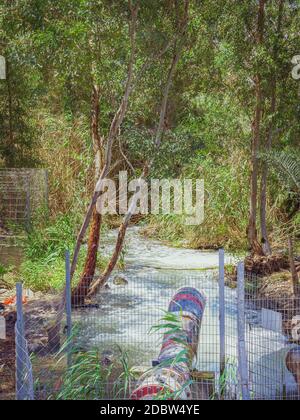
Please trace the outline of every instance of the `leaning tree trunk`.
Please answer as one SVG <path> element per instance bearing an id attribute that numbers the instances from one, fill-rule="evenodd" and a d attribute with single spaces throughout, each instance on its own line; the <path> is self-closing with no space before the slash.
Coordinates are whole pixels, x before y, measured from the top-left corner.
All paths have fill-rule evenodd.
<path id="1" fill-rule="evenodd" d="M 87 254 L 84 269 L 77 287 L 72 291 L 72 304 L 75 306 L 83 305 L 86 296 L 90 285 L 94 277 L 96 268 L 98 251 L 100 239 L 100 233 L 102 221 L 102 216 L 97 211 L 94 207 L 88 241 Z M 93 85 L 92 98 L 91 104 L 92 106 L 91 129 L 92 139 L 95 158 L 95 182 L 97 182 L 104 164 L 103 149 L 103 141 L 99 133 L 99 120 L 100 108 L 99 104 L 100 98 L 100 90 L 98 86 Z"/>
<path id="2" fill-rule="evenodd" d="M 259 71 L 258 71 L 255 77 L 255 91 L 256 101 L 255 114 L 253 124 L 253 130 L 251 150 L 251 171 L 250 194 L 250 208 L 248 230 L 248 238 L 249 244 L 252 254 L 263 254 L 261 247 L 258 241 L 257 230 L 257 209 L 258 187 L 258 178 L 259 170 L 258 155 L 260 143 L 261 120 L 262 114 L 262 97 L 261 75 Z M 257 48 L 263 43 L 263 41 L 265 10 L 265 0 L 260 0 L 259 5 L 257 29 L 256 40 Z"/>
<path id="3" fill-rule="evenodd" d="M 83 272 L 79 283 L 77 287 L 73 290 L 72 295 L 72 305 L 76 306 L 80 306 L 84 304 L 85 298 L 89 289 L 91 283 L 94 277 L 97 262 L 97 258 L 100 239 L 100 233 L 101 227 L 102 217 L 95 208 L 93 212 L 92 220 L 88 243 L 88 248 L 87 255 Z"/>
<path id="4" fill-rule="evenodd" d="M 102 275 L 97 279 L 95 284 L 91 287 L 88 293 L 88 296 L 92 296 L 96 294 L 98 290 L 102 288 L 103 287 L 110 276 L 114 268 L 117 263 L 120 253 L 122 249 L 128 224 L 129 223 L 122 223 L 119 229 L 118 237 L 116 243 L 114 251 L 111 258 L 104 271 Z"/>

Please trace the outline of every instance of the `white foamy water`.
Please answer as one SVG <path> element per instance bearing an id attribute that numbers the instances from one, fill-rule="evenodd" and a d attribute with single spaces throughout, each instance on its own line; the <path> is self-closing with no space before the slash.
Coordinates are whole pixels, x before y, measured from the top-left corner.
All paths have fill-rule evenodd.
<path id="1" fill-rule="evenodd" d="M 220 357 L 219 348 L 219 296 L 217 279 L 218 253 L 214 251 L 199 251 L 169 247 L 140 236 L 136 228 L 130 228 L 127 235 L 125 249 L 126 270 L 121 273 L 116 272 L 112 277 L 117 274 L 127 279 L 128 285 L 118 286 L 109 281 L 110 289 L 101 292 L 98 297 L 99 309 L 89 309 L 76 315 L 82 326 L 82 346 L 99 346 L 105 351 L 110 351 L 116 344 L 128 352 L 131 362 L 136 365 L 151 366 L 151 361 L 157 357 L 160 351 L 161 333 L 151 333 L 151 327 L 158 323 L 176 290 L 183 286 L 192 286 L 205 293 L 207 300 L 199 341 L 198 359 L 196 365 L 199 370 L 215 372 L 218 378 Z M 275 398 L 282 394 L 284 382 L 292 389 L 296 384 L 285 368 L 284 359 L 286 344 L 285 337 L 281 334 L 266 330 L 258 326 L 260 311 L 251 310 L 251 321 L 247 325 L 247 335 L 252 395 L 257 398 Z M 226 301 L 226 338 L 227 376 L 231 379 L 233 390 L 237 379 L 237 304 L 236 291 L 226 287 L 225 295 Z M 113 248 L 116 231 L 111 231 L 101 247 L 101 252 L 108 255 Z M 228 256 L 225 261 L 232 262 L 232 258 Z"/>

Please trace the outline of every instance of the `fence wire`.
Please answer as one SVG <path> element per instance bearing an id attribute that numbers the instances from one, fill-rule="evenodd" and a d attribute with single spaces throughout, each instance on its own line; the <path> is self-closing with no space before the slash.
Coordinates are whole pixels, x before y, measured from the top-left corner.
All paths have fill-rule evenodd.
<path id="1" fill-rule="evenodd" d="M 34 400 L 33 374 L 32 370 L 32 366 L 30 356 L 28 350 L 28 343 L 24 336 L 24 331 L 20 327 L 17 321 L 15 327 L 16 365 L 17 370 L 16 393 L 16 398 L 19 400 Z"/>
<path id="2" fill-rule="evenodd" d="M 246 285 L 246 314 L 247 322 L 246 327 L 247 347 L 249 363 L 249 382 L 252 399 L 277 399 L 281 400 L 288 399 L 300 399 L 300 296 L 295 296 L 290 292 L 286 294 L 284 290 L 279 294 L 266 294 L 261 290 L 262 280 L 258 278 L 248 277 Z"/>
<path id="3" fill-rule="evenodd" d="M 72 308 L 72 333 L 68 338 L 68 318 L 60 307 L 60 296 L 53 296 L 24 305 L 24 325 L 27 348 L 31 363 L 24 367 L 25 377 L 30 379 L 30 369 L 33 375 L 34 399 L 129 399 L 143 376 L 156 367 L 163 338 L 162 330 L 153 327 L 159 325 L 175 292 L 182 286 L 194 287 L 206 296 L 207 300 L 200 333 L 197 355 L 192 368 L 189 388 L 190 398 L 198 400 L 227 399 L 236 400 L 242 398 L 238 344 L 238 306 L 237 289 L 233 286 L 224 288 L 225 306 L 225 364 L 221 358 L 220 303 L 218 271 L 191 272 L 183 277 L 173 272 L 167 274 L 143 269 L 137 274 L 129 271 L 114 275 L 96 297 L 85 301 Z M 300 399 L 299 384 L 299 336 L 300 310 L 299 298 L 289 295 L 280 299 L 262 295 L 260 280 L 246 275 L 245 284 L 245 339 L 247 358 L 247 380 L 251 399 Z M 154 371 L 152 378 L 157 378 Z M 80 295 L 78 301 L 83 302 Z"/>
<path id="4" fill-rule="evenodd" d="M 48 204 L 48 176 L 46 170 L 38 169 L 6 169 L 0 168 L 0 237 L 8 235 L 13 227 L 14 231 L 17 228 L 30 230 L 32 219 L 39 208 L 46 208 Z"/>

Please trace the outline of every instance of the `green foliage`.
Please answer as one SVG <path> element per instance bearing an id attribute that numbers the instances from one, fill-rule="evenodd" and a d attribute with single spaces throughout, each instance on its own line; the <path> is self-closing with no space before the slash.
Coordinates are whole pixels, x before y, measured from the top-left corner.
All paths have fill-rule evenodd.
<path id="1" fill-rule="evenodd" d="M 59 400 L 96 400 L 108 398 L 120 399 L 124 399 L 128 398 L 132 383 L 136 379 L 130 364 L 128 353 L 119 346 L 116 350 L 117 354 L 115 360 L 107 366 L 103 361 L 103 357 L 101 352 L 98 348 L 93 348 L 87 351 L 77 351 L 76 346 L 72 348 L 72 365 L 66 371 L 62 378 L 62 384 L 57 395 L 53 395 L 53 398 Z M 57 365 L 59 366 L 65 358 L 65 351 L 68 344 L 66 341 L 65 345 L 57 355 Z M 76 331 L 73 331 L 73 336 L 76 337 Z"/>
<path id="2" fill-rule="evenodd" d="M 47 292 L 55 290 L 62 290 L 65 285 L 65 260 L 61 257 L 56 257 L 54 260 L 53 255 L 48 263 L 47 259 L 43 260 L 33 260 L 27 259 L 22 263 L 17 276 L 16 277 L 20 278 L 24 281 L 24 285 L 34 291 L 38 291 Z M 82 261 L 80 265 L 82 267 Z"/>
<path id="3" fill-rule="evenodd" d="M 233 358 L 228 358 L 225 362 L 225 369 L 222 373 L 219 378 L 219 389 L 212 395 L 211 399 L 213 400 L 226 398 L 227 388 L 228 390 L 228 383 L 232 389 L 231 388 L 231 393 L 233 388 L 237 389 L 239 381 L 238 376 L 238 369 L 237 360 Z"/>
<path id="4" fill-rule="evenodd" d="M 300 22 L 298 1 L 292 7 L 285 2 L 282 12 L 282 34 L 278 33 L 279 2 L 266 2 L 265 42 L 258 46 L 256 40 L 258 5 L 256 1 L 233 2 L 228 0 L 216 4 L 208 1 L 190 2 L 190 19 L 181 58 L 170 90 L 161 149 L 158 153 L 152 141 L 158 120 L 163 89 L 174 52 L 172 45 L 161 58 L 152 59 L 174 38 L 182 12 L 183 1 L 140 0 L 136 40 L 137 45 L 134 72 L 135 76 L 148 59 L 152 63 L 137 81 L 129 100 L 129 108 L 120 131 L 120 139 L 126 156 L 139 174 L 149 157 L 154 158 L 150 176 L 166 178 L 200 177 L 205 179 L 207 194 L 205 223 L 194 228 L 186 227 L 182 218 L 174 215 L 149 218 L 159 237 L 177 244 L 184 239 L 192 246 L 245 248 L 248 211 L 250 149 L 255 102 L 254 82 L 256 74 L 260 74 L 263 100 L 262 107 L 261 153 L 265 148 L 269 123 L 273 122 L 273 142 L 275 150 L 295 150 L 300 136 L 298 88 L 290 73 Z M 35 229 L 26 246 L 26 257 L 31 261 L 43 261 L 44 266 L 54 264 L 56 260 L 63 257 L 64 248 L 73 245 L 78 223 L 67 219 L 70 212 L 82 216 L 93 187 L 93 153 L 90 136 L 91 94 L 93 82 L 100 87 L 100 135 L 105 138 L 124 91 L 130 48 L 128 28 L 130 13 L 128 1 L 91 0 L 54 2 L 49 1 L 24 0 L 3 2 L 0 7 L 0 53 L 7 58 L 9 78 L 0 82 L 0 164 L 11 166 L 41 165 L 50 168 L 50 215 L 59 219 L 47 229 Z M 274 176 L 269 176 L 268 213 L 270 227 L 278 226 L 288 210 L 279 204 L 284 200 Z M 291 162 L 272 158 L 272 165 L 295 185 Z M 120 162 L 112 175 L 128 166 L 116 145 L 113 151 L 113 161 Z M 276 78 L 276 115 L 270 115 L 274 74 Z"/>
<path id="5" fill-rule="evenodd" d="M 34 152 L 37 140 L 37 133 L 36 120 L 31 112 L 36 103 L 41 87 L 41 81 L 39 71 L 35 68 L 32 60 L 27 51 L 28 39 L 24 33 L 20 30 L 23 22 L 23 17 L 20 9 L 11 2 L 0 5 L 0 54 L 4 56 L 6 60 L 6 80 L 0 80 L 0 130 L 2 134 L 0 146 L 0 161 L 3 160 L 5 166 L 12 167 L 32 166 L 38 163 Z"/>
<path id="6" fill-rule="evenodd" d="M 161 332 L 165 334 L 177 333 L 178 332 L 182 329 L 182 312 L 181 310 L 177 313 L 178 312 L 173 312 L 163 311 L 164 313 L 163 317 L 159 320 L 159 323 L 151 327 L 150 332 Z"/>
<path id="7" fill-rule="evenodd" d="M 29 235 L 24 248 L 26 257 L 32 261 L 43 260 L 47 264 L 51 263 L 58 257 L 63 257 L 67 249 L 71 249 L 73 245 L 76 234 L 74 230 L 74 219 L 69 215 L 62 215 L 57 217 L 54 223 L 44 226 L 35 228 Z"/>
<path id="8" fill-rule="evenodd" d="M 150 225 L 145 231 L 149 234 L 163 240 L 167 240 L 176 245 L 183 243 L 196 248 L 212 248 L 225 247 L 232 250 L 245 249 L 247 246 L 245 236 L 248 214 L 248 200 L 249 191 L 247 181 L 249 175 L 247 162 L 240 153 L 236 153 L 226 160 L 210 154 L 206 155 L 200 151 L 194 158 L 192 164 L 188 165 L 183 174 L 187 178 L 204 179 L 205 187 L 205 216 L 204 221 L 201 225 L 195 226 L 186 226 L 182 216 L 175 215 L 157 216 L 151 216 L 150 221 Z"/>
<path id="9" fill-rule="evenodd" d="M 300 194 L 300 161 L 298 153 L 284 152 L 276 151 L 274 150 L 262 156 L 263 159 L 270 163 L 271 167 L 282 183 L 284 185 L 292 191 L 295 190 Z"/>
<path id="10" fill-rule="evenodd" d="M 5 266 L 0 263 L 0 278 L 4 276 L 3 275 L 7 273 L 8 271 L 8 270 Z"/>
<path id="11" fill-rule="evenodd" d="M 106 386 L 111 374 L 112 366 L 108 367 L 104 367 L 101 362 L 101 352 L 97 349 L 92 349 L 90 351 L 79 353 L 73 355 L 73 362 L 71 367 L 67 371 L 63 378 L 63 383 L 61 389 L 56 398 L 59 400 L 83 400 L 87 399 L 92 400 L 104 398 L 105 394 Z"/>
<path id="12" fill-rule="evenodd" d="M 168 334 L 173 335 L 172 340 L 180 345 L 182 349 L 176 355 L 176 356 L 170 359 L 166 359 L 157 366 L 153 368 L 153 371 L 160 369 L 164 367 L 171 368 L 181 363 L 187 364 L 189 367 L 190 363 L 189 345 L 186 339 L 186 335 L 183 329 L 182 309 L 178 313 L 165 311 L 164 316 L 160 319 L 158 324 L 151 327 L 150 332 L 159 332 L 163 335 Z M 182 395 L 186 388 L 192 385 L 193 381 L 190 380 L 185 382 L 181 388 L 176 391 L 171 391 L 167 388 L 162 389 L 156 396 L 155 400 L 167 400 L 171 399 L 173 400 L 180 399 L 181 394 Z"/>
<path id="13" fill-rule="evenodd" d="M 117 362 L 121 371 L 118 376 L 113 385 L 113 394 L 116 399 L 124 399 L 128 398 L 132 383 L 136 380 L 136 375 L 135 377 L 134 371 L 130 365 L 129 357 L 127 352 L 118 347 L 119 353 L 120 355 Z"/>

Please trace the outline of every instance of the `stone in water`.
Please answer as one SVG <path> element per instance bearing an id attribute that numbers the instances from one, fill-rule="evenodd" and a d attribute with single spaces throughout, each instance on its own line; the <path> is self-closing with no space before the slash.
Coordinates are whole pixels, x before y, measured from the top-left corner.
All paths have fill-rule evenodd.
<path id="1" fill-rule="evenodd" d="M 127 285 L 128 283 L 128 282 L 124 277 L 120 276 L 116 276 L 113 280 L 113 284 L 116 285 L 120 286 L 123 285 Z"/>
<path id="2" fill-rule="evenodd" d="M 275 332 L 282 333 L 282 314 L 278 312 L 262 308 L 262 328 L 267 329 Z"/>
<path id="3" fill-rule="evenodd" d="M 0 316 L 0 339 L 6 340 L 4 339 L 6 339 L 6 322 L 4 317 Z"/>

